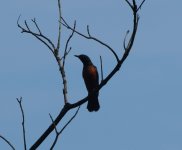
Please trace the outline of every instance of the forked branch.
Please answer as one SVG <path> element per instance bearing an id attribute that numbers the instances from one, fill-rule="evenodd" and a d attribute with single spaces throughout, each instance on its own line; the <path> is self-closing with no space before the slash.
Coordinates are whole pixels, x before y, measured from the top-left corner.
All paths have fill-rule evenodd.
<path id="1" fill-rule="evenodd" d="M 49 50 L 53 53 L 53 55 L 55 58 L 57 62 L 59 69 L 60 75 L 61 73 L 61 78 L 63 82 L 63 87 L 64 103 L 66 103 L 68 102 L 67 95 L 67 82 L 66 78 L 65 69 L 64 70 L 66 58 L 70 51 L 71 51 L 71 46 L 68 50 L 68 47 L 69 43 L 73 36 L 74 32 L 73 30 L 66 43 L 66 44 L 64 52 L 61 57 L 60 53 L 60 49 L 61 31 L 61 22 L 60 24 L 61 16 L 61 5 L 60 0 L 58 0 L 59 19 L 59 24 L 58 33 L 57 44 L 55 45 L 52 41 L 52 40 L 48 38 L 48 37 L 43 34 L 35 18 L 31 20 L 35 26 L 37 30 L 37 32 L 33 31 L 29 26 L 29 25 L 25 19 L 24 24 L 24 26 L 20 25 L 19 20 L 20 20 L 20 16 L 19 16 L 17 21 L 17 25 L 21 30 L 22 33 L 27 33 L 32 35 L 40 41 L 45 45 L 47 46 Z M 74 24 L 74 28 L 76 28 L 76 21 Z"/>
<path id="2" fill-rule="evenodd" d="M 90 34 L 90 30 L 88 24 L 87 27 L 87 35 L 80 32 L 76 30 L 72 27 L 68 25 L 68 24 L 62 16 L 61 24 L 68 29 L 69 29 L 73 31 L 79 35 L 87 39 L 93 40 L 102 45 L 108 48 L 112 53 L 116 59 L 117 63 L 119 61 L 119 57 L 118 56 L 114 50 L 114 49 L 109 46 L 109 45 L 95 37 Z"/>
<path id="3" fill-rule="evenodd" d="M 56 144 L 59 137 L 64 130 L 71 122 L 76 116 L 78 114 L 80 107 L 80 105 L 74 114 L 70 119 L 63 127 L 60 131 L 58 131 L 56 126 L 55 124 L 55 128 L 56 136 L 52 145 L 50 149 L 50 150 L 54 150 L 53 149 Z M 51 115 L 50 116 L 50 117 L 52 121 L 53 124 L 54 122 L 54 121 Z"/>
<path id="4" fill-rule="evenodd" d="M 113 48 L 106 43 L 93 36 L 90 32 L 89 26 L 88 25 L 86 29 L 87 33 L 85 34 L 84 34 L 76 30 L 76 22 L 75 22 L 73 27 L 70 26 L 61 15 L 61 7 L 60 0 L 58 0 L 59 18 L 59 31 L 56 45 L 54 45 L 52 41 L 42 33 L 35 19 L 32 20 L 37 30 L 37 32 L 32 31 L 27 22 L 25 20 L 24 24 L 25 28 L 19 24 L 19 19 L 21 18 L 18 18 L 17 24 L 20 29 L 21 29 L 22 33 L 27 33 L 32 35 L 42 42 L 45 45 L 50 49 L 54 56 L 57 62 L 63 83 L 64 105 L 64 106 L 57 117 L 56 118 L 48 128 L 32 146 L 29 150 L 34 150 L 38 148 L 40 144 L 44 141 L 53 130 L 56 130 L 57 133 L 56 125 L 59 123 L 69 110 L 80 106 L 86 102 L 88 101 L 88 97 L 86 97 L 76 102 L 77 103 L 70 104 L 67 99 L 67 84 L 65 71 L 64 67 L 66 58 L 72 47 L 68 48 L 68 46 L 70 41 L 73 36 L 74 32 L 75 33 L 87 39 L 93 40 L 106 48 L 112 53 L 115 58 L 117 62 L 115 66 L 108 75 L 104 78 L 103 77 L 103 71 L 101 71 L 102 73 L 102 78 L 101 82 L 96 91 L 99 91 L 102 87 L 106 85 L 107 83 L 115 74 L 121 67 L 124 61 L 125 61 L 129 54 L 133 45 L 135 38 L 138 26 L 139 17 L 138 15 L 138 11 L 142 6 L 144 4 L 145 0 L 143 0 L 139 7 L 136 5 L 136 1 L 132 0 L 132 3 L 127 0 L 125 0 L 131 9 L 133 13 L 133 27 L 130 38 L 129 39 L 127 43 L 126 37 L 130 36 L 129 35 L 129 31 L 127 31 L 126 36 L 123 42 L 123 44 L 124 52 L 122 56 L 118 56 L 118 55 Z M 64 53 L 61 55 L 59 54 L 61 35 L 61 25 L 72 31 L 72 32 L 67 41 L 65 47 Z"/>
<path id="5" fill-rule="evenodd" d="M 79 35 L 87 39 L 91 39 L 99 43 L 107 48 L 112 52 L 115 57 L 117 61 L 117 63 L 113 69 L 107 76 L 105 79 L 103 79 L 99 86 L 97 90 L 100 90 L 113 76 L 121 67 L 121 66 L 125 60 L 128 56 L 130 52 L 134 42 L 138 26 L 139 17 L 138 12 L 138 11 L 142 6 L 144 4 L 145 0 L 143 0 L 139 7 L 137 5 L 135 0 L 132 0 L 132 4 L 127 0 L 125 0 L 130 7 L 133 12 L 133 28 L 131 36 L 127 44 L 126 43 L 126 38 L 129 33 L 129 30 L 128 30 L 124 39 L 123 45 L 124 49 L 124 53 L 122 57 L 120 59 L 114 50 L 107 44 L 92 36 L 91 35 L 89 30 L 89 26 L 87 26 L 87 33 L 88 35 L 82 33 L 74 29 L 72 28 L 74 27 L 69 26 L 67 22 L 66 22 L 64 18 L 62 18 L 62 25 L 78 34 Z"/>
<path id="6" fill-rule="evenodd" d="M 94 37 L 91 36 L 88 25 L 87 28 L 87 33 L 88 35 L 81 33 L 74 28 L 76 27 L 73 27 L 69 26 L 67 22 L 62 18 L 61 23 L 62 25 L 71 30 L 75 33 L 87 39 L 91 39 L 99 43 L 107 48 L 112 52 L 115 57 L 117 61 L 117 63 L 115 67 L 113 69 L 107 76 L 106 78 L 102 80 L 97 90 L 100 90 L 103 86 L 107 84 L 107 83 L 115 74 L 121 67 L 121 66 L 129 54 L 130 51 L 133 45 L 135 37 L 137 31 L 138 23 L 139 18 L 137 13 L 139 9 L 143 5 L 144 1 L 138 8 L 135 1 L 136 0 L 133 0 L 133 4 L 130 3 L 126 0 L 133 12 L 133 30 L 130 38 L 127 44 L 126 43 L 126 37 L 124 41 L 125 45 L 124 48 L 125 50 L 123 55 L 120 59 L 118 56 L 112 48 L 107 44 Z M 49 127 L 42 135 L 34 144 L 30 149 L 31 150 L 33 150 L 37 148 L 46 138 L 55 128 L 55 126 L 59 123 L 69 110 L 80 106 L 86 102 L 88 101 L 88 97 L 83 98 L 85 99 L 80 100 L 75 103 L 72 104 L 66 103 L 60 113 L 54 121 Z"/>
<path id="7" fill-rule="evenodd" d="M 37 29 L 38 31 L 38 33 L 31 30 L 26 20 L 24 22 L 25 27 L 23 27 L 23 26 L 19 24 L 19 21 L 21 16 L 19 16 L 17 22 L 17 26 L 21 29 L 21 33 L 27 33 L 32 35 L 40 41 L 45 45 L 46 45 L 51 52 L 54 53 L 55 47 L 52 41 L 41 32 L 39 27 L 35 19 L 32 19 L 32 21 Z"/>
<path id="8" fill-rule="evenodd" d="M 129 4 L 129 5 L 133 12 L 133 28 L 131 36 L 127 45 L 128 46 L 125 46 L 126 38 L 126 37 L 129 32 L 129 30 L 127 31 L 124 41 L 124 53 L 122 57 L 113 69 L 108 75 L 101 83 L 98 88 L 99 91 L 115 74 L 121 67 L 124 61 L 125 61 L 129 54 L 133 45 L 135 38 L 138 27 L 138 25 L 139 17 L 137 11 L 138 13 L 138 8 L 136 4 L 135 0 L 133 0 L 133 5 L 131 5 L 128 1 L 128 0 L 125 1 Z M 144 2 L 141 2 L 143 3 L 139 6 L 141 7 Z"/>

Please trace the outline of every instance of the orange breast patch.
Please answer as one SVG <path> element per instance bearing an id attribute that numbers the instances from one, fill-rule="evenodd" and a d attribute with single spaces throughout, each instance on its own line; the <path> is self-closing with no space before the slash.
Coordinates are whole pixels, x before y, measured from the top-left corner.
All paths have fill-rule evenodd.
<path id="1" fill-rule="evenodd" d="M 97 71 L 95 67 L 91 66 L 90 66 L 87 68 L 90 75 L 91 76 L 93 76 L 91 77 L 96 79 L 97 77 Z"/>

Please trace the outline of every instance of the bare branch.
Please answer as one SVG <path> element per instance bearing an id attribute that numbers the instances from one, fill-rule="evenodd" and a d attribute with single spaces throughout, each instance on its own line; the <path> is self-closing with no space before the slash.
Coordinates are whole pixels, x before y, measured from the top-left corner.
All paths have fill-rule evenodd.
<path id="1" fill-rule="evenodd" d="M 56 131 L 56 136 L 54 141 L 50 149 L 50 150 L 53 150 L 53 149 L 56 143 L 56 144 L 59 137 L 66 127 L 67 127 L 76 116 L 78 114 L 80 108 L 80 105 L 74 115 L 70 118 L 70 120 L 64 125 L 60 132 L 58 132 Z M 56 130 L 56 129 L 55 130 Z"/>
<path id="2" fill-rule="evenodd" d="M 90 30 L 89 29 L 89 25 L 87 25 L 87 32 L 89 37 L 91 37 Z"/>
<path id="3" fill-rule="evenodd" d="M 142 5 L 144 4 L 145 0 L 143 0 L 139 7 L 138 6 L 137 13 L 140 8 L 141 10 Z"/>
<path id="4" fill-rule="evenodd" d="M 67 56 L 70 52 L 72 49 L 72 47 L 69 47 L 69 51 L 68 49 L 64 55 Z M 64 56 L 60 58 L 60 60 L 61 62 L 64 58 Z"/>
<path id="5" fill-rule="evenodd" d="M 62 16 L 62 21 L 64 22 L 61 22 L 62 25 L 68 29 L 73 30 L 71 31 L 76 31 L 74 32 L 81 36 L 87 39 L 93 40 L 109 49 L 113 54 L 115 56 L 117 63 L 119 61 L 119 57 L 118 56 L 114 50 L 115 49 L 113 49 L 107 44 L 96 38 L 92 36 L 91 35 L 89 30 L 89 26 L 87 26 L 87 34 L 89 35 L 86 35 L 76 30 L 74 30 L 74 28 L 68 25 L 68 24 Z"/>
<path id="6" fill-rule="evenodd" d="M 15 150 L 15 148 L 11 143 L 11 142 L 1 135 L 0 134 L 0 138 L 4 140 L 12 149 L 13 150 Z"/>
<path id="7" fill-rule="evenodd" d="M 44 44 L 50 49 L 53 54 L 54 52 L 55 47 L 54 45 L 50 39 L 45 36 L 40 32 L 40 27 L 39 29 L 37 22 L 36 24 L 36 20 L 33 20 L 34 24 L 35 24 L 37 29 L 38 29 L 39 33 L 38 33 L 31 31 L 25 19 L 24 23 L 25 25 L 27 29 L 26 29 L 22 26 L 19 24 L 20 17 L 19 15 L 17 22 L 17 26 L 22 30 L 21 33 L 27 33 L 32 35 L 42 42 Z"/>
<path id="8" fill-rule="evenodd" d="M 64 102 L 65 104 L 68 103 L 67 92 L 67 83 L 65 71 L 63 65 L 60 61 L 60 57 L 59 59 L 58 66 L 59 66 L 59 70 L 61 74 L 63 82 L 63 88 Z"/>
<path id="9" fill-rule="evenodd" d="M 133 11 L 134 13 L 133 12 L 134 17 L 133 22 L 133 29 L 132 34 L 128 43 L 127 49 L 126 49 L 128 52 L 129 55 L 129 51 L 130 51 L 132 47 L 134 42 L 137 29 L 138 25 L 139 17 L 137 13 L 137 11 Z"/>
<path id="10" fill-rule="evenodd" d="M 54 120 L 51 114 L 49 114 L 50 117 L 52 122 L 54 125 L 55 130 L 56 134 L 58 134 L 59 133 L 55 124 L 54 123 Z"/>
<path id="11" fill-rule="evenodd" d="M 29 27 L 26 21 L 26 19 L 24 22 L 26 27 L 28 31 L 30 31 Z"/>
<path id="12" fill-rule="evenodd" d="M 64 24 L 64 26 L 68 28 L 69 26 L 63 17 L 61 17 L 61 19 L 60 23 L 63 24 Z M 63 21 L 63 22 L 62 23 L 62 21 Z"/>
<path id="13" fill-rule="evenodd" d="M 126 33 L 123 43 L 124 50 L 126 51 L 127 47 L 126 49 L 126 40 L 128 33 L 129 35 L 129 29 Z"/>
<path id="14" fill-rule="evenodd" d="M 64 89 L 63 87 L 64 100 L 66 104 L 68 102 L 67 97 L 67 84 L 65 72 L 63 64 L 62 65 L 61 60 L 59 56 L 60 39 L 61 29 L 61 24 L 59 20 L 59 31 L 57 47 L 56 49 L 55 46 L 51 40 L 49 38 L 42 34 L 42 33 L 35 19 L 32 20 L 36 27 L 38 31 L 38 33 L 31 31 L 31 30 L 28 25 L 26 21 L 25 20 L 25 24 L 26 28 L 25 28 L 19 24 L 20 16 L 19 17 L 17 21 L 18 28 L 19 27 L 22 31 L 22 33 L 28 33 L 34 36 L 35 37 L 47 46 L 51 51 L 56 59 L 57 62 L 59 67 L 59 70 L 61 74 L 63 81 Z M 60 1 L 58 0 L 59 14 L 60 20 L 61 18 L 61 10 Z M 64 62 L 66 57 L 66 56 L 69 52 L 71 49 L 67 52 L 67 48 L 64 55 Z M 68 41 L 69 43 L 69 41 L 72 37 L 73 36 L 72 34 Z"/>
<path id="15" fill-rule="evenodd" d="M 71 49 L 67 50 L 68 49 L 68 45 L 70 41 L 74 34 L 76 26 L 76 20 L 74 23 L 74 29 L 73 27 L 74 31 L 73 29 L 72 32 L 68 39 L 67 40 L 65 47 L 63 61 L 63 68 L 65 66 L 65 62 L 67 54 L 68 54 Z"/>
<path id="16" fill-rule="evenodd" d="M 115 74 L 121 67 L 123 63 L 129 54 L 134 42 L 135 38 L 135 37 L 137 30 L 138 25 L 139 17 L 137 13 L 137 9 L 138 9 L 136 4 L 135 1 L 136 0 L 133 0 L 133 5 L 135 5 L 131 8 L 133 12 L 133 29 L 132 34 L 129 41 L 126 48 L 126 46 L 124 46 L 125 51 L 121 59 L 118 63 L 108 75 L 100 84 L 97 90 L 100 90 Z"/>
<path id="17" fill-rule="evenodd" d="M 137 7 L 136 2 L 137 1 L 133 0 L 133 8 Z"/>
<path id="18" fill-rule="evenodd" d="M 53 117 L 49 114 L 53 124 L 54 124 L 55 132 L 56 132 L 56 136 L 52 145 L 50 149 L 51 150 L 53 150 L 54 147 L 57 142 L 59 135 L 59 133 L 55 124 L 54 121 Z"/>
<path id="19" fill-rule="evenodd" d="M 40 146 L 40 145 L 48 136 L 55 128 L 55 124 L 57 127 L 58 122 L 59 123 L 69 110 L 80 106 L 86 102 L 88 101 L 88 97 L 83 98 L 85 99 L 80 100 L 77 102 L 73 104 L 66 103 L 62 109 L 59 114 L 54 121 L 55 122 L 51 124 L 48 128 L 40 137 L 31 147 L 30 150 L 34 150 Z"/>
<path id="20" fill-rule="evenodd" d="M 119 59 L 119 58 L 113 49 L 105 43 L 96 38 L 91 36 L 88 25 L 87 28 L 87 33 L 88 35 L 83 34 L 77 31 L 73 28 L 69 26 L 65 20 L 61 17 L 61 24 L 67 28 L 73 31 L 79 35 L 87 39 L 91 39 L 95 41 L 108 48 L 113 54 L 116 57 L 117 63 L 116 65 L 111 72 L 107 75 L 105 79 L 103 79 L 95 92 L 99 91 L 103 86 L 107 84 L 107 83 L 116 73 L 121 67 L 124 62 L 128 56 L 130 52 L 133 45 L 135 39 L 136 33 L 138 26 L 139 17 L 137 13 L 138 9 L 135 0 L 133 0 L 133 5 L 130 4 L 128 0 L 125 0 L 131 8 L 133 12 L 133 28 L 131 36 L 128 43 L 126 45 L 126 38 L 124 41 L 124 48 L 125 50 L 123 55 L 121 59 Z M 86 102 L 88 101 L 88 96 L 72 104 L 68 103 L 65 100 L 65 104 L 59 114 L 54 121 L 48 128 L 40 137 L 32 146 L 30 149 L 31 150 L 35 150 L 47 137 L 55 128 L 55 126 L 59 123 L 69 110 L 80 106 Z M 60 57 L 56 57 L 57 61 L 60 62 L 60 59 L 57 59 Z M 61 67 L 63 67 L 61 63 L 60 64 L 59 69 L 61 69 Z M 64 76 L 64 70 L 61 70 Z M 63 79 L 63 85 L 64 83 L 64 77 Z"/>
<path id="21" fill-rule="evenodd" d="M 41 31 L 37 23 L 35 18 L 33 19 L 32 20 L 32 21 L 35 25 L 38 30 L 40 35 L 42 35 Z"/>
<path id="22" fill-rule="evenodd" d="M 63 63 L 60 61 L 63 60 L 59 57 L 58 53 L 54 53 L 54 58 L 55 56 L 59 69 L 59 71 L 61 75 L 63 83 L 63 88 L 64 102 L 65 104 L 68 103 L 67 94 L 67 82 L 66 77 L 65 70 L 63 66 Z"/>
<path id="23" fill-rule="evenodd" d="M 38 148 L 40 145 L 48 136 L 54 129 L 55 131 L 55 126 L 57 126 L 57 125 L 62 119 L 69 110 L 69 105 L 70 104 L 66 103 L 55 120 L 54 119 L 54 123 L 51 124 L 48 128 L 40 137 L 31 147 L 30 150 L 34 150 Z"/>
<path id="24" fill-rule="evenodd" d="M 63 82 L 63 88 L 64 102 L 65 104 L 68 103 L 67 94 L 67 83 L 65 71 L 64 67 L 65 65 L 66 57 L 69 53 L 71 50 L 71 46 L 69 50 L 68 51 L 68 46 L 70 41 L 74 34 L 74 30 L 73 30 L 71 34 L 67 40 L 65 47 L 64 54 L 62 58 L 61 59 L 58 55 L 58 53 L 57 53 L 54 55 L 57 61 L 59 68 L 59 70 L 61 74 Z M 74 24 L 74 29 L 76 28 L 76 20 Z M 60 61 L 63 60 L 63 62 Z"/>
<path id="25" fill-rule="evenodd" d="M 61 4 L 60 0 L 58 0 L 58 4 L 59 16 L 59 24 L 58 35 L 57 46 L 56 50 L 57 48 L 57 51 L 59 51 L 61 38 L 61 22 L 60 24 L 62 14 L 61 11 Z"/>
<path id="26" fill-rule="evenodd" d="M 131 9 L 133 9 L 133 7 L 131 3 L 127 0 L 124 0 L 127 2 Z"/>
<path id="27" fill-rule="evenodd" d="M 53 142 L 51 148 L 50 146 L 50 150 L 54 150 L 53 149 L 55 146 L 58 140 L 59 134 L 56 134 L 56 136 Z"/>
<path id="28" fill-rule="evenodd" d="M 78 108 L 76 112 L 75 113 L 71 118 L 64 126 L 59 133 L 59 136 L 64 130 L 71 122 L 76 116 L 78 114 L 80 107 L 79 105 Z"/>
<path id="29" fill-rule="evenodd" d="M 27 150 L 26 142 L 26 138 L 25 125 L 25 121 L 24 112 L 22 104 L 22 98 L 21 96 L 19 100 L 17 97 L 17 102 L 18 102 L 21 110 L 22 118 L 22 122 L 23 134 L 24 146 L 24 150 Z"/>
<path id="30" fill-rule="evenodd" d="M 101 83 L 103 80 L 103 68 L 102 57 L 100 55 L 100 59 L 101 71 Z"/>

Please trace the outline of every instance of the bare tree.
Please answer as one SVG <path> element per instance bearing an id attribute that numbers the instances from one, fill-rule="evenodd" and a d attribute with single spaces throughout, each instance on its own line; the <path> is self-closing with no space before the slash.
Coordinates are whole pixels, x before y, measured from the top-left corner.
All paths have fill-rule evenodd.
<path id="1" fill-rule="evenodd" d="M 67 80 L 65 70 L 65 65 L 66 59 L 69 54 L 71 47 L 69 47 L 72 37 L 76 34 L 86 39 L 95 41 L 96 42 L 103 46 L 108 50 L 109 50 L 116 60 L 116 64 L 115 65 L 105 78 L 103 77 L 102 62 L 102 57 L 100 57 L 101 65 L 101 81 L 99 85 L 94 92 L 101 91 L 102 87 L 104 87 L 110 80 L 120 69 L 123 63 L 128 56 L 133 46 L 137 31 L 138 27 L 139 17 L 138 12 L 141 8 L 145 1 L 144 0 L 138 5 L 136 4 L 136 0 L 131 0 L 131 3 L 129 0 L 125 0 L 131 10 L 133 14 L 133 27 L 130 34 L 130 30 L 128 30 L 123 41 L 123 46 L 124 52 L 122 55 L 118 55 L 113 48 L 104 42 L 92 35 L 90 31 L 89 26 L 86 27 L 87 31 L 86 34 L 79 32 L 76 28 L 76 20 L 73 26 L 69 25 L 62 15 L 61 12 L 61 5 L 60 0 L 58 0 L 59 19 L 59 23 L 57 41 L 55 45 L 50 38 L 44 35 L 39 26 L 35 18 L 31 20 L 36 27 L 37 31 L 33 31 L 25 19 L 24 25 L 19 24 L 20 16 L 17 21 L 17 25 L 21 30 L 22 33 L 30 34 L 41 42 L 50 50 L 54 57 L 57 63 L 60 74 L 63 84 L 64 105 L 60 112 L 55 119 L 50 115 L 52 123 L 50 125 L 45 131 L 38 139 L 30 148 L 30 150 L 34 150 L 38 148 L 41 144 L 49 135 L 49 134 L 55 130 L 56 134 L 55 138 L 50 149 L 53 149 L 60 135 L 70 122 L 75 118 L 78 113 L 79 109 L 81 105 L 88 101 L 88 96 L 82 99 L 78 100 L 74 103 L 69 103 L 67 92 Z M 57 126 L 60 121 L 64 118 L 69 110 L 78 108 L 74 115 L 65 125 L 59 132 Z M 65 44 L 65 49 L 60 49 L 62 27 L 64 27 L 71 31 L 70 35 Z M 22 117 L 23 121 L 22 122 L 23 133 L 24 145 L 24 149 L 26 150 L 26 141 L 24 121 L 24 113 L 23 108 L 21 104 L 23 98 L 17 99 L 17 100 L 21 109 Z M 2 136 L 0 136 L 7 143 L 14 149 L 11 143 Z"/>

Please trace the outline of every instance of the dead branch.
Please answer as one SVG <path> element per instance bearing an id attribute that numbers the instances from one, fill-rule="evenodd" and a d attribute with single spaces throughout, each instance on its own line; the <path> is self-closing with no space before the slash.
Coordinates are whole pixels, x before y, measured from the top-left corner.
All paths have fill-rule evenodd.
<path id="1" fill-rule="evenodd" d="M 76 26 L 76 22 L 75 20 L 74 25 L 72 32 L 67 40 L 65 47 L 63 61 L 63 66 L 64 68 L 65 64 L 66 57 L 69 53 L 71 49 L 71 46 L 69 50 L 68 51 L 68 46 L 70 41 L 74 34 Z"/>
<path id="2" fill-rule="evenodd" d="M 127 50 L 126 45 L 126 39 L 129 33 L 129 29 L 126 33 L 125 37 L 123 41 L 123 45 L 125 52 Z"/>
<path id="3" fill-rule="evenodd" d="M 50 150 L 54 150 L 53 149 L 57 142 L 59 135 L 59 133 L 55 124 L 54 124 L 54 120 L 52 116 L 51 115 L 50 113 L 49 115 L 50 117 L 52 122 L 54 125 L 55 130 L 56 136 L 52 145 L 50 149 Z"/>
<path id="4" fill-rule="evenodd" d="M 25 24 L 26 28 L 22 27 L 19 23 L 19 21 L 20 17 L 19 16 L 17 23 L 18 27 L 22 30 L 22 33 L 27 33 L 32 35 L 42 42 L 43 43 L 50 49 L 54 56 L 57 62 L 61 75 L 63 82 L 63 89 L 64 101 L 65 105 L 61 112 L 60 113 L 55 121 L 55 125 L 52 124 L 47 132 L 41 137 L 44 137 L 39 139 L 38 142 L 40 144 L 34 144 L 30 149 L 34 150 L 35 149 L 40 145 L 47 136 L 54 130 L 54 126 L 57 125 L 62 118 L 64 116 L 71 107 L 66 107 L 69 106 L 67 98 L 67 83 L 65 71 L 63 64 L 59 55 L 59 49 L 57 49 L 55 49 L 55 47 L 52 41 L 47 37 L 43 35 L 40 29 L 37 24 L 36 19 L 32 20 L 37 28 L 38 32 L 38 33 L 31 31 L 31 30 L 28 25 L 26 21 L 25 20 Z M 63 61 L 65 65 L 65 63 L 66 57 L 70 51 L 71 49 L 68 50 L 67 48 L 70 41 L 73 36 L 74 32 L 72 32 L 72 33 L 69 37 L 66 43 L 65 50 L 63 57 Z M 59 39 L 58 42 L 57 44 L 59 48 Z M 76 22 L 74 25 L 75 29 L 76 27 Z M 59 27 L 59 31 L 60 33 L 61 32 L 60 29 Z M 60 35 L 61 33 L 58 35 L 59 37 Z M 69 109 L 65 109 L 65 108 L 69 108 Z M 43 140 L 41 140 L 42 138 Z"/>
<path id="5" fill-rule="evenodd" d="M 11 143 L 11 142 L 4 137 L 5 136 L 0 135 L 0 138 L 6 142 L 12 149 L 13 150 L 15 150 L 15 148 Z"/>
<path id="6" fill-rule="evenodd" d="M 127 0 L 124 0 L 127 2 L 131 9 L 133 9 L 133 7 L 131 3 Z"/>
<path id="7" fill-rule="evenodd" d="M 50 150 L 54 150 L 53 149 L 56 144 L 59 137 L 64 130 L 71 122 L 76 116 L 78 114 L 80 107 L 80 105 L 75 113 L 70 119 L 63 127 L 58 133 L 58 131 L 55 125 L 55 128 L 56 136 L 54 141 L 50 149 Z M 51 115 L 50 116 L 53 123 L 54 123 L 54 121 Z"/>
<path id="8" fill-rule="evenodd" d="M 137 8 L 136 1 L 134 0 L 132 1 L 132 5 L 128 0 L 125 0 L 130 7 L 133 12 L 133 30 L 131 36 L 127 45 L 126 47 L 126 38 L 125 36 L 124 43 L 124 47 L 125 51 L 120 60 L 118 56 L 115 52 L 109 45 L 101 41 L 96 38 L 91 36 L 90 33 L 88 25 L 87 28 L 87 34 L 89 35 L 86 35 L 78 31 L 76 31 L 70 26 L 68 24 L 65 20 L 66 19 L 62 18 L 62 25 L 68 29 L 73 30 L 79 35 L 87 39 L 91 39 L 99 43 L 107 48 L 112 52 L 115 57 L 117 61 L 117 63 L 115 67 L 113 69 L 108 75 L 100 84 L 97 90 L 100 90 L 103 86 L 107 84 L 107 83 L 115 74 L 121 67 L 121 66 L 125 60 L 128 56 L 133 45 L 135 38 L 135 37 L 137 30 L 139 18 L 138 11 L 142 6 L 144 4 L 145 0 L 143 0 L 141 4 Z M 129 31 L 128 29 L 126 36 L 128 35 Z"/>
<path id="9" fill-rule="evenodd" d="M 64 102 L 65 104 L 68 103 L 67 94 L 67 82 L 66 77 L 65 70 L 64 66 L 65 68 L 65 63 L 67 55 L 68 55 L 71 50 L 71 47 L 68 51 L 68 46 L 70 41 L 72 38 L 74 34 L 74 30 L 73 30 L 71 34 L 67 40 L 65 47 L 64 53 L 62 58 L 59 58 L 61 57 L 57 54 L 59 53 L 55 53 L 54 55 L 58 64 L 60 73 L 61 73 L 61 75 L 63 82 L 63 88 Z M 74 24 L 74 29 L 76 28 L 76 21 Z M 58 52 L 60 51 L 58 50 L 57 50 Z M 63 60 L 62 62 L 60 61 Z"/>
<path id="10" fill-rule="evenodd" d="M 143 0 L 139 7 L 138 7 L 137 11 L 139 11 L 139 8 L 140 10 L 143 4 L 144 4 L 145 0 Z"/>
<path id="11" fill-rule="evenodd" d="M 22 97 L 18 98 L 17 97 L 17 101 L 21 110 L 22 118 L 22 122 L 23 136 L 24 146 L 24 150 L 27 150 L 26 142 L 26 138 L 25 125 L 25 121 L 24 112 L 22 104 Z"/>
<path id="12" fill-rule="evenodd" d="M 70 119 L 64 126 L 60 131 L 59 134 L 60 135 L 64 130 L 71 122 L 76 116 L 78 114 L 80 107 L 79 105 L 75 113 Z"/>
<path id="13" fill-rule="evenodd" d="M 59 18 L 59 25 L 58 34 L 57 47 L 56 49 L 59 50 L 60 46 L 61 36 L 61 26 L 60 22 L 62 14 L 61 11 L 61 4 L 60 0 L 58 0 L 58 4 Z"/>
<path id="14" fill-rule="evenodd" d="M 40 32 L 40 29 L 35 19 L 32 19 L 32 21 L 35 25 L 38 31 L 38 33 L 31 31 L 31 29 L 30 29 L 28 24 L 26 20 L 24 21 L 25 27 L 24 27 L 19 24 L 20 17 L 19 15 L 17 22 L 17 26 L 21 29 L 21 33 L 27 33 L 33 35 L 35 37 L 45 45 L 46 45 L 51 52 L 54 53 L 55 46 L 54 45 L 51 40 L 44 35 Z"/>
<path id="15" fill-rule="evenodd" d="M 76 22 L 72 28 L 64 19 L 61 15 L 61 9 L 60 0 L 58 0 L 59 14 L 59 19 L 60 17 L 59 24 L 59 31 L 57 43 L 56 47 L 51 40 L 42 34 L 41 30 L 37 24 L 36 20 L 32 20 L 36 27 L 38 31 L 38 33 L 32 31 L 26 21 L 24 22 L 25 26 L 26 27 L 22 27 L 19 23 L 19 17 L 17 23 L 18 27 L 22 30 L 22 33 L 27 33 L 32 35 L 42 42 L 43 43 L 50 49 L 57 61 L 63 82 L 63 88 L 64 102 L 64 106 L 57 117 L 56 118 L 48 128 L 32 146 L 29 150 L 34 150 L 38 148 L 40 144 L 44 141 L 51 132 L 56 129 L 57 124 L 59 123 L 69 110 L 80 106 L 86 102 L 88 101 L 88 97 L 86 97 L 72 104 L 68 103 L 67 96 L 67 87 L 66 76 L 64 68 L 65 61 L 66 57 L 69 52 L 71 48 L 67 50 L 68 45 L 73 33 L 75 33 L 85 38 L 85 39 L 89 39 L 94 41 L 100 44 L 108 49 L 114 56 L 117 62 L 117 63 L 110 73 L 103 79 L 95 92 L 99 91 L 102 87 L 106 85 L 107 83 L 115 74 L 121 67 L 124 61 L 125 61 L 129 54 L 133 45 L 135 38 L 138 26 L 139 17 L 137 12 L 142 6 L 145 1 L 146 0 L 143 0 L 139 7 L 136 4 L 135 0 L 132 1 L 132 3 L 127 0 L 125 0 L 131 9 L 133 13 L 133 28 L 132 33 L 128 41 L 129 42 L 126 42 L 126 38 L 125 36 L 123 47 L 124 45 L 124 50 L 125 50 L 121 58 L 118 56 L 113 48 L 104 42 L 103 42 L 97 38 L 91 35 L 89 28 L 89 26 L 87 26 L 87 35 L 80 32 L 76 30 Z M 62 56 L 64 57 L 60 57 L 59 52 L 60 45 L 61 31 L 61 25 L 72 31 L 72 32 L 71 36 L 68 38 L 64 53 Z M 126 37 L 128 34 L 127 32 Z"/>
<path id="16" fill-rule="evenodd" d="M 119 57 L 118 56 L 114 50 L 115 49 L 113 49 L 107 44 L 98 39 L 98 38 L 91 36 L 88 24 L 87 27 L 87 33 L 88 35 L 82 33 L 76 30 L 74 30 L 74 28 L 68 25 L 68 24 L 62 16 L 61 24 L 68 29 L 69 29 L 73 31 L 79 35 L 87 39 L 93 40 L 102 45 L 106 47 L 112 52 L 115 57 L 117 62 L 119 61 Z"/>
<path id="17" fill-rule="evenodd" d="M 104 77 L 103 76 L 103 68 L 102 57 L 100 55 L 100 59 L 101 71 L 101 82 L 102 82 Z"/>
<path id="18" fill-rule="evenodd" d="M 60 0 L 58 0 L 59 19 L 59 26 L 58 33 L 57 46 L 46 36 L 42 33 L 39 26 L 38 25 L 37 21 L 34 19 L 31 20 L 34 24 L 38 32 L 36 32 L 32 31 L 28 24 L 26 20 L 24 22 L 25 27 L 19 24 L 20 16 L 19 17 L 17 21 L 17 26 L 21 29 L 21 33 L 27 33 L 32 35 L 40 41 L 45 45 L 48 47 L 48 48 L 53 54 L 57 62 L 63 83 L 63 87 L 64 103 L 66 103 L 68 102 L 67 95 L 67 83 L 65 71 L 64 67 L 65 63 L 66 57 L 69 53 L 71 49 L 71 47 L 68 51 L 68 45 L 70 41 L 73 36 L 74 32 L 72 32 L 72 33 L 68 39 L 66 43 L 65 49 L 62 59 L 63 57 L 63 62 L 61 62 L 61 56 L 59 54 L 60 43 L 61 37 L 61 22 L 60 24 L 61 16 L 61 5 Z M 76 23 L 75 21 L 74 27 L 76 27 Z"/>
<path id="19" fill-rule="evenodd" d="M 62 109 L 61 110 L 59 114 L 54 121 L 55 122 L 51 124 L 47 129 L 40 137 L 32 146 L 30 149 L 30 150 L 34 150 L 40 146 L 40 145 L 48 136 L 55 128 L 55 125 L 56 127 L 58 123 L 59 123 L 69 110 L 73 109 L 80 106 L 86 102 L 88 101 L 88 97 L 86 97 L 73 104 L 66 103 Z"/>

